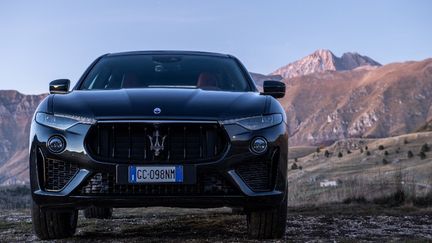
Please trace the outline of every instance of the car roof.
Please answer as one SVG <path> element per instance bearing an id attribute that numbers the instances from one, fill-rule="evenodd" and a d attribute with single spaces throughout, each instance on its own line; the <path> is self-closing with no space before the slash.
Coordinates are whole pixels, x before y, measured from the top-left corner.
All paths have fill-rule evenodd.
<path id="1" fill-rule="evenodd" d="M 198 51 L 188 51 L 168 50 L 150 50 L 148 51 L 133 51 L 127 52 L 109 53 L 105 55 L 108 56 L 117 56 L 138 55 L 195 55 L 205 56 L 226 57 L 231 57 L 230 55 L 226 54 Z"/>

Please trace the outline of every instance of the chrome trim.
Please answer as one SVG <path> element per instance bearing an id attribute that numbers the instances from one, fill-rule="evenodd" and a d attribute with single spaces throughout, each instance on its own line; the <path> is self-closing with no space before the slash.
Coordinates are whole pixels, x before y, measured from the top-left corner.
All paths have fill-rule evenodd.
<path id="1" fill-rule="evenodd" d="M 42 185 L 42 184 L 39 177 L 39 166 L 40 162 L 38 160 L 38 154 L 39 152 L 42 158 L 43 179 L 43 183 L 45 184 L 46 180 L 46 173 L 45 168 L 46 164 L 45 161 L 45 157 L 40 147 L 39 146 L 36 152 L 36 159 L 35 157 L 36 165 L 36 169 L 39 188 L 45 187 L 45 185 Z"/>
<path id="2" fill-rule="evenodd" d="M 171 123 L 175 124 L 182 123 L 188 123 L 197 124 L 201 123 L 208 124 L 216 124 L 220 123 L 217 121 L 213 121 L 193 120 L 99 120 L 95 123 L 147 123 L 152 124 Z"/>

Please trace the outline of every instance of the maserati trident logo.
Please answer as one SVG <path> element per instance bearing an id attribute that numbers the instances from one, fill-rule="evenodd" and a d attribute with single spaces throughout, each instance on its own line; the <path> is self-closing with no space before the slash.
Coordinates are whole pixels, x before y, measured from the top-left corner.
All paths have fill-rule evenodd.
<path id="1" fill-rule="evenodd" d="M 154 108 L 153 112 L 155 112 L 153 113 L 157 115 L 161 113 L 161 109 L 159 107 L 155 107 L 157 108 Z"/>
<path id="2" fill-rule="evenodd" d="M 153 151 L 155 156 L 159 156 L 161 151 L 165 150 L 164 149 L 164 144 L 166 136 L 166 135 L 162 137 L 160 136 L 158 128 L 157 127 L 153 133 L 153 136 L 148 135 L 148 137 L 150 141 L 150 150 Z"/>

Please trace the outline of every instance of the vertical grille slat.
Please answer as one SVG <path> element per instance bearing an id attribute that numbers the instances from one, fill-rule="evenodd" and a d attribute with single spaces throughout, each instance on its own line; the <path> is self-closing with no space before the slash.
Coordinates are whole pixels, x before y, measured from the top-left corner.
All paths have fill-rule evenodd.
<path id="1" fill-rule="evenodd" d="M 216 155 L 218 151 L 218 149 L 217 145 L 218 145 L 217 141 L 215 141 L 214 155 Z"/>
<path id="2" fill-rule="evenodd" d="M 199 141 L 200 145 L 200 158 L 203 158 L 203 146 L 202 131 L 202 126 L 200 126 L 199 139 L 200 143 Z"/>
<path id="3" fill-rule="evenodd" d="M 184 126 L 183 129 L 183 154 L 184 154 L 183 158 L 186 159 L 186 138 L 187 140 L 186 135 L 186 126 Z"/>
<path id="4" fill-rule="evenodd" d="M 115 158 L 115 146 L 116 142 L 115 129 L 115 125 L 112 125 L 112 140 L 111 138 L 112 144 L 112 158 Z"/>
<path id="5" fill-rule="evenodd" d="M 98 124 L 97 126 L 97 153 L 99 154 L 101 153 L 100 148 L 101 139 L 100 128 Z"/>
<path id="6" fill-rule="evenodd" d="M 99 123 L 91 128 L 85 142 L 90 155 L 97 160 L 107 162 L 128 163 L 162 162 L 185 163 L 195 163 L 203 161 L 215 160 L 219 158 L 228 146 L 228 141 L 225 132 L 222 127 L 213 124 L 187 123 L 168 123 L 158 124 L 134 122 L 114 122 L 112 123 Z M 158 145 L 162 146 L 162 141 L 164 137 L 163 149 L 160 148 L 159 155 L 155 155 L 155 148 L 151 149 L 150 137 L 156 146 L 156 129 L 159 133 Z"/>
<path id="7" fill-rule="evenodd" d="M 131 125 L 132 124 L 128 123 L 128 137 L 129 141 L 128 152 L 128 159 L 132 158 L 131 157 L 132 143 L 131 129 Z"/>
<path id="8" fill-rule="evenodd" d="M 170 161 L 171 157 L 171 137 L 170 135 L 171 129 L 172 128 L 168 127 L 168 133 L 167 131 L 168 140 L 168 144 L 167 148 L 168 150 L 167 161 Z"/>
<path id="9" fill-rule="evenodd" d="M 147 127 L 145 127 L 144 130 L 144 144 L 145 142 L 144 147 L 144 160 L 147 160 L 147 144 L 148 146 L 147 139 Z"/>

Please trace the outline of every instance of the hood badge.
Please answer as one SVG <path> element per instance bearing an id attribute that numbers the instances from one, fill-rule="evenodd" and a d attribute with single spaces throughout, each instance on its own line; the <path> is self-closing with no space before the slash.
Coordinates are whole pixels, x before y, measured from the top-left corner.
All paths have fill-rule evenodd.
<path id="1" fill-rule="evenodd" d="M 153 113 L 157 115 L 161 113 L 161 109 L 159 107 L 155 107 L 157 108 L 154 108 Z"/>
<path id="2" fill-rule="evenodd" d="M 165 150 L 164 149 L 164 144 L 166 136 L 167 137 L 166 135 L 162 137 L 160 136 L 158 128 L 156 127 L 153 133 L 153 136 L 148 135 L 148 136 L 150 143 L 150 150 L 153 151 L 154 151 L 154 156 L 159 156 L 161 151 Z"/>

